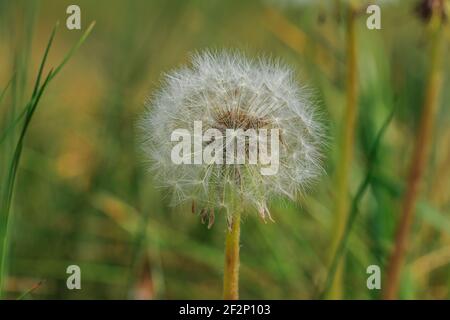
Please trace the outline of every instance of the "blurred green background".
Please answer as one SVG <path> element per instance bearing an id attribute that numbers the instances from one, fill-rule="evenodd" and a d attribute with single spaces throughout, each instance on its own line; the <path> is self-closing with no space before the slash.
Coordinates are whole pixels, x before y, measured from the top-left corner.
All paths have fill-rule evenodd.
<path id="1" fill-rule="evenodd" d="M 8 264 L 7 297 L 13 299 L 42 282 L 26 299 L 220 299 L 222 294 L 223 253 L 226 224 L 223 216 L 217 216 L 214 226 L 209 231 L 191 211 L 190 204 L 170 208 L 166 190 L 156 189 L 137 146 L 135 124 L 143 110 L 143 102 L 159 85 L 162 73 L 185 64 L 192 52 L 207 48 L 237 48 L 252 56 L 263 54 L 280 58 L 294 68 L 300 82 L 313 88 L 327 126 L 330 140 L 326 153 L 325 169 L 327 173 L 309 192 L 294 203 L 281 199 L 270 205 L 275 223 L 264 223 L 255 215 L 246 216 L 242 225 L 241 250 L 241 299 L 316 299 L 325 283 L 334 215 L 335 185 L 339 133 L 343 126 L 342 115 L 346 102 L 345 1 L 185 1 L 181 0 L 75 1 L 81 8 L 82 30 L 66 30 L 66 9 L 73 1 L 0 1 L 0 91 L 16 71 L 15 79 L 0 105 L 0 128 L 2 133 L 23 108 L 32 90 L 39 64 L 55 21 L 60 23 L 46 69 L 57 64 L 92 22 L 97 21 L 93 32 L 44 94 L 27 134 L 17 178 L 12 209 L 11 242 Z M 381 266 L 382 276 L 391 250 L 426 86 L 428 65 L 426 26 L 414 12 L 417 1 L 385 1 L 380 4 L 382 11 L 382 30 L 367 30 L 365 9 L 356 20 L 359 91 L 358 114 L 348 192 L 350 202 L 367 171 L 369 151 L 382 124 L 395 106 L 395 115 L 380 143 L 373 165 L 374 172 L 350 236 L 343 275 L 343 297 L 349 299 L 379 299 L 380 291 L 366 288 L 366 267 L 375 264 Z M 401 298 L 450 299 L 450 108 L 449 63 L 444 64 L 444 84 L 429 157 L 421 189 L 405 267 L 402 271 Z M 14 133 L 0 147 L 1 184 L 4 184 L 14 140 Z M 72 264 L 80 265 L 82 290 L 68 290 L 66 268 Z"/>

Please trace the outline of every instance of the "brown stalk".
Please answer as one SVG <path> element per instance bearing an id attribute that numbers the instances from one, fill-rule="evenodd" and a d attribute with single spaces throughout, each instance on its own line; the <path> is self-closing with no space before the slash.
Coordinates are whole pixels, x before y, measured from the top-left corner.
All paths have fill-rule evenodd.
<path id="1" fill-rule="evenodd" d="M 418 133 L 416 139 L 405 192 L 402 204 L 402 212 L 396 234 L 395 246 L 388 263 L 387 276 L 387 280 L 384 287 L 383 299 L 394 299 L 398 298 L 398 291 L 400 283 L 400 278 L 406 254 L 418 196 L 420 183 L 426 166 L 429 150 L 431 144 L 432 132 L 438 105 L 438 100 L 441 89 L 443 76 L 442 70 L 443 52 L 443 31 L 441 18 L 436 16 L 432 26 L 433 28 L 432 33 L 430 59 L 431 63 L 423 108 Z"/>

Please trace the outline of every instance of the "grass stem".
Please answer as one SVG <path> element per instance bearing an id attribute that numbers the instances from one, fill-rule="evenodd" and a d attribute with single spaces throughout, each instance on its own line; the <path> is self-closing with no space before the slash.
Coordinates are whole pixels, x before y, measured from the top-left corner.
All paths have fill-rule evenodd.
<path id="1" fill-rule="evenodd" d="M 394 248 L 388 264 L 387 273 L 387 280 L 384 287 L 383 298 L 389 300 L 397 298 L 401 275 L 414 216 L 416 204 L 419 193 L 419 187 L 426 165 L 429 149 L 431 145 L 432 132 L 438 107 L 438 100 L 441 89 L 443 74 L 442 64 L 443 60 L 443 46 L 444 42 L 442 22 L 434 20 L 431 41 L 430 62 L 431 62 L 425 98 L 418 133 L 416 139 L 405 191 L 402 204 L 402 213 L 397 228 Z"/>
<path id="2" fill-rule="evenodd" d="M 336 185 L 336 193 L 335 216 L 331 246 L 330 258 L 335 256 L 344 233 L 346 224 L 349 202 L 348 192 L 349 186 L 349 176 L 354 145 L 354 137 L 356 124 L 357 112 L 358 81 L 357 76 L 357 55 L 356 32 L 356 21 L 357 13 L 353 6 L 349 5 L 347 16 L 347 93 L 347 104 L 344 112 L 343 129 L 341 136 L 339 161 L 337 166 Z M 332 299 L 342 299 L 343 260 L 339 262 L 336 270 L 336 274 L 333 280 L 328 297 Z"/>

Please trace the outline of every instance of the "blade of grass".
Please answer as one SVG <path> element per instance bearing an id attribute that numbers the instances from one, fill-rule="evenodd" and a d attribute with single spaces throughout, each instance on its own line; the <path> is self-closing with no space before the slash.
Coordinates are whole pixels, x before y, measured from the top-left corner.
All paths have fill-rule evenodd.
<path id="1" fill-rule="evenodd" d="M 73 55 L 85 41 L 92 31 L 96 23 L 97 22 L 93 21 L 85 32 L 80 38 L 76 44 L 72 47 L 62 61 L 55 69 L 50 78 L 50 80 L 54 78 L 61 70 L 64 66 L 70 59 Z"/>
<path id="2" fill-rule="evenodd" d="M 9 88 L 11 84 L 15 77 L 16 73 L 15 72 L 8 82 L 5 87 L 2 91 L 0 95 L 0 104 L 2 100 L 3 100 L 4 96 Z"/>
<path id="3" fill-rule="evenodd" d="M 435 208 L 431 205 L 424 201 L 420 201 L 417 206 L 417 211 L 418 217 L 422 219 L 426 223 L 433 227 L 437 230 L 444 232 L 450 235 L 450 217 L 444 213 Z"/>
<path id="4" fill-rule="evenodd" d="M 18 116 L 4 129 L 4 131 L 0 137 L 0 144 L 2 144 L 20 121 L 21 121 L 26 114 L 30 104 L 28 103 Z"/>
<path id="5" fill-rule="evenodd" d="M 343 127 L 340 128 L 338 150 L 339 150 L 335 176 L 335 199 L 331 238 L 328 259 L 330 263 L 336 252 L 345 230 L 345 223 L 348 218 L 347 214 L 350 207 L 348 194 L 354 149 L 355 135 L 358 117 L 359 102 L 358 104 L 360 82 L 358 72 L 358 59 L 359 55 L 358 51 L 357 22 L 358 11 L 354 4 L 350 2 L 347 7 L 346 28 L 346 49 L 347 57 L 346 68 L 347 72 L 346 77 L 346 104 L 342 114 Z M 336 274 L 328 298 L 331 299 L 341 299 L 344 293 L 343 285 L 344 265 L 342 262 L 337 268 Z"/>
<path id="6" fill-rule="evenodd" d="M 23 141 L 24 137 L 33 114 L 45 89 L 49 82 L 51 70 L 44 83 L 33 100 L 26 112 L 27 116 L 17 144 L 14 153 L 10 166 L 6 183 L 6 186 L 4 190 L 4 196 L 2 199 L 2 213 L 4 216 L 5 221 L 1 223 L 2 232 L 0 233 L 3 237 L 2 242 L 2 249 L 0 265 L 0 299 L 3 294 L 3 289 L 6 273 L 6 262 L 9 245 L 10 235 L 10 225 L 11 219 L 10 214 L 10 210 L 14 186 L 18 165 L 19 164 L 22 151 Z"/>
<path id="7" fill-rule="evenodd" d="M 61 71 L 64 66 L 87 38 L 93 29 L 95 22 L 93 22 L 75 45 L 71 49 L 56 69 L 51 69 L 46 78 L 43 84 L 39 87 L 40 82 L 45 64 L 51 45 L 53 41 L 58 23 L 56 25 L 53 30 L 47 45 L 38 73 L 31 100 L 24 109 L 25 119 L 19 138 L 14 151 L 9 170 L 1 206 L 1 212 L 4 216 L 5 221 L 0 224 L 2 240 L 0 262 L 0 299 L 3 295 L 4 291 L 3 289 L 6 275 L 6 267 L 7 253 L 9 246 L 10 220 L 11 222 L 10 211 L 16 175 L 21 156 L 24 138 L 34 113 L 43 94 L 50 81 Z"/>
<path id="8" fill-rule="evenodd" d="M 372 178 L 373 170 L 373 164 L 377 154 L 381 140 L 386 130 L 393 118 L 396 109 L 393 109 L 388 116 L 379 131 L 369 153 L 368 162 L 368 169 L 365 177 L 359 186 L 356 194 L 353 200 L 348 214 L 348 218 L 344 232 L 329 269 L 325 283 L 324 289 L 320 296 L 320 300 L 324 298 L 330 289 L 333 282 L 334 277 L 336 273 L 337 267 L 345 252 L 347 244 L 353 225 L 358 213 L 358 206 Z"/>
<path id="9" fill-rule="evenodd" d="M 40 281 L 34 285 L 28 290 L 18 297 L 16 300 L 22 300 L 27 296 L 33 292 L 41 286 L 45 281 L 46 280 L 42 280 Z"/>
<path id="10" fill-rule="evenodd" d="M 79 48 L 89 35 L 95 25 L 94 21 L 76 44 L 69 52 L 51 75 L 50 80 L 54 78 L 56 74 L 60 72 L 62 68 L 76 51 Z M 52 33 L 44 54 L 39 70 L 38 74 L 33 91 L 32 98 L 36 95 L 41 79 L 42 72 L 48 55 L 49 50 L 54 38 L 59 23 L 57 23 L 52 31 Z M 4 131 L 0 137 L 0 144 L 4 142 L 6 138 L 14 129 L 18 123 L 22 120 L 26 113 L 30 105 L 28 104 L 17 117 Z M 1 95 L 0 97 L 0 103 L 1 101 Z"/>
<path id="11" fill-rule="evenodd" d="M 57 22 L 54 27 L 45 50 L 44 55 L 39 68 L 37 78 L 35 82 L 35 85 L 32 93 L 32 97 L 36 96 L 40 83 L 43 71 L 48 55 L 49 51 L 54 39 L 56 32 L 57 29 L 59 25 L 59 22 Z"/>
<path id="12" fill-rule="evenodd" d="M 31 99 L 36 96 L 40 83 L 44 67 L 47 60 L 48 54 L 53 41 L 56 34 L 56 31 L 59 25 L 58 21 L 53 28 L 52 32 L 46 47 L 42 61 L 41 61 L 37 76 L 31 97 Z M 5 140 L 9 133 L 13 131 L 17 124 L 20 122 L 27 112 L 31 102 L 27 104 L 27 105 L 17 117 L 4 131 L 0 139 L 0 144 Z M 0 103 L 1 101 L 1 95 L 0 97 Z"/>

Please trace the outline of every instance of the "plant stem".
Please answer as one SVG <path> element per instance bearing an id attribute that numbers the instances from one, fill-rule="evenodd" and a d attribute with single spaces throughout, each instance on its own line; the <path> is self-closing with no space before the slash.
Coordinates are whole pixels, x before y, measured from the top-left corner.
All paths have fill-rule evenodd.
<path id="1" fill-rule="evenodd" d="M 429 148 L 431 144 L 431 136 L 438 105 L 438 98 L 440 93 L 443 76 L 442 70 L 444 37 L 442 28 L 441 21 L 433 21 L 436 23 L 432 31 L 430 59 L 431 63 L 429 73 L 425 99 L 418 132 L 415 143 L 413 155 L 402 205 L 402 212 L 396 234 L 395 247 L 388 263 L 387 278 L 383 295 L 383 299 L 396 299 L 400 282 L 400 274 L 404 263 L 410 231 L 413 221 L 416 203 L 418 197 L 421 178 L 425 169 Z"/>
<path id="2" fill-rule="evenodd" d="M 354 136 L 356 123 L 358 87 L 357 72 L 356 19 L 357 14 L 352 5 L 349 5 L 347 16 L 347 96 L 347 105 L 344 113 L 343 128 L 340 146 L 340 153 L 337 170 L 336 183 L 336 201 L 334 227 L 332 238 L 330 257 L 334 257 L 344 233 L 347 219 L 348 207 L 349 171 L 353 154 Z M 336 274 L 329 292 L 329 298 L 334 299 L 338 299 L 342 298 L 343 261 L 340 261 L 336 269 Z"/>
<path id="3" fill-rule="evenodd" d="M 336 253 L 330 265 L 323 292 L 320 294 L 319 299 L 323 299 L 328 292 L 333 282 L 334 276 L 335 278 L 336 269 L 342 257 L 345 253 L 347 246 L 348 240 L 357 216 L 359 212 L 358 208 L 359 204 L 371 182 L 373 174 L 375 159 L 382 139 L 387 129 L 393 118 L 395 109 L 393 109 L 381 127 L 370 150 L 368 158 L 368 166 L 366 176 L 359 186 L 351 205 L 346 224 L 346 228 L 342 238 L 336 251 Z"/>
<path id="4" fill-rule="evenodd" d="M 240 225 L 241 213 L 239 209 L 238 209 L 232 219 L 231 226 L 227 229 L 225 249 L 225 254 L 224 277 L 223 281 L 224 291 L 224 300 L 238 300 L 239 296 L 239 252 L 240 230 Z"/>

